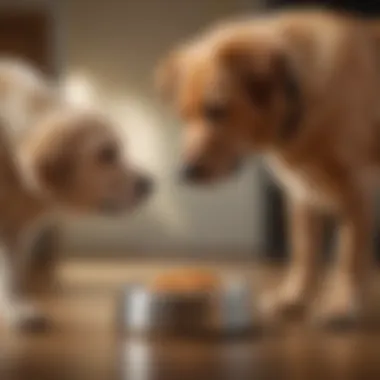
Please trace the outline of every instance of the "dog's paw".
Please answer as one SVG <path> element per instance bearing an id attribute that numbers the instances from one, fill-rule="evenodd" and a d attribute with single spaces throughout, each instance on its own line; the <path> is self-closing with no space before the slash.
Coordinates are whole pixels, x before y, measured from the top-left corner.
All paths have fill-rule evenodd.
<path id="1" fill-rule="evenodd" d="M 303 313 L 307 305 L 308 299 L 310 298 L 311 288 L 307 280 L 302 276 L 289 276 L 283 284 L 275 290 L 266 294 L 261 298 L 260 305 L 260 309 L 265 315 L 272 316 L 296 316 Z"/>
<path id="2" fill-rule="evenodd" d="M 344 305 L 340 303 L 334 306 L 330 305 L 327 308 L 326 306 L 322 308 L 322 311 L 315 312 L 312 317 L 312 320 L 315 325 L 326 329 L 337 330 L 345 330 L 354 328 L 359 324 L 360 318 L 359 306 L 353 302 L 352 304 Z"/>
<path id="3" fill-rule="evenodd" d="M 50 326 L 49 319 L 41 312 L 36 308 L 30 305 L 25 305 L 23 304 L 21 305 L 14 306 L 8 316 L 7 320 L 11 328 L 17 331 L 26 332 L 37 333 L 46 331 Z"/>
<path id="4" fill-rule="evenodd" d="M 317 302 L 312 314 L 312 320 L 315 325 L 323 328 L 335 330 L 345 330 L 355 328 L 359 323 L 363 313 L 363 304 L 357 290 L 354 286 L 346 284 L 338 284 L 331 289 L 326 291 Z"/>
<path id="5" fill-rule="evenodd" d="M 301 314 L 304 310 L 306 306 L 305 300 L 301 297 L 297 297 L 279 290 L 277 291 L 273 291 L 265 295 L 260 299 L 259 308 L 262 314 L 273 318 L 295 316 Z"/>

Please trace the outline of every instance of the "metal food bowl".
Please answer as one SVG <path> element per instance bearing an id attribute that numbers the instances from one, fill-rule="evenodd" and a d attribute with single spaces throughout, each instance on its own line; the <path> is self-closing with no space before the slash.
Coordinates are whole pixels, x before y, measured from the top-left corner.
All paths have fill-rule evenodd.
<path id="1" fill-rule="evenodd" d="M 144 284 L 132 284 L 125 287 L 118 305 L 118 325 L 123 332 L 145 334 L 184 334 L 188 335 L 217 334 L 236 334 L 250 331 L 253 327 L 253 299 L 249 282 L 241 277 L 224 277 L 221 282 L 221 286 L 210 292 L 202 291 L 190 292 L 155 292 L 151 290 Z"/>

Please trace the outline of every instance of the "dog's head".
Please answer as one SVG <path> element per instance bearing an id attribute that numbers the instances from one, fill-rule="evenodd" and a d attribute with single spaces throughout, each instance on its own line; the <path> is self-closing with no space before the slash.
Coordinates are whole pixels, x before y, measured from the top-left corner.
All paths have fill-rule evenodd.
<path id="1" fill-rule="evenodd" d="M 260 152 L 289 139 L 295 131 L 301 114 L 300 93 L 299 85 L 291 60 L 283 46 L 272 35 L 257 32 L 252 28 L 241 28 L 237 26 L 225 30 L 221 28 L 173 52 L 159 67 L 157 76 L 159 88 L 174 101 L 181 117 L 185 122 L 183 145 L 184 160 L 183 175 L 187 181 L 205 183 L 228 176 L 239 168 L 245 157 L 254 152 Z"/>
<path id="2" fill-rule="evenodd" d="M 106 213 L 112 213 L 130 210 L 147 198 L 152 193 L 153 183 L 149 177 L 138 170 L 129 162 L 119 137 L 111 122 L 107 118 L 92 111 L 79 111 L 70 109 L 69 111 L 61 111 L 47 117 L 38 126 L 24 151 L 31 166 L 31 170 L 37 181 L 37 185 L 48 192 L 56 200 L 72 208 L 85 211 L 98 211 Z"/>

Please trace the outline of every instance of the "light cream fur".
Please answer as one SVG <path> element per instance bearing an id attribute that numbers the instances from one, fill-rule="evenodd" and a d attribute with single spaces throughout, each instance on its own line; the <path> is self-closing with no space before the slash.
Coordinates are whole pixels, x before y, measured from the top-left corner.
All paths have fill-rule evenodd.
<path id="1" fill-rule="evenodd" d="M 59 225 L 60 215 L 65 212 L 114 214 L 129 211 L 140 203 L 149 193 L 148 180 L 128 159 L 116 127 L 107 116 L 94 109 L 73 106 L 59 93 L 59 89 L 32 66 L 23 62 L 5 59 L 0 61 L 0 132 L 3 137 L 0 142 L 0 176 L 1 183 L 0 198 L 0 229 L 3 246 L 1 251 L 0 300 L 0 314 L 9 325 L 25 327 L 40 325 L 45 319 L 28 301 L 28 293 L 37 277 L 40 286 L 47 287 L 52 276 L 54 258 L 48 257 L 41 259 L 33 256 L 37 239 Z"/>

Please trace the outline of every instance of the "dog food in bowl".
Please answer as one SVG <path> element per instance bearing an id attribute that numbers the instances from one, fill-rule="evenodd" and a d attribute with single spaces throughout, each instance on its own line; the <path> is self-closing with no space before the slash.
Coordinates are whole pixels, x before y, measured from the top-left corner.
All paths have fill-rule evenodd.
<path id="1" fill-rule="evenodd" d="M 198 269 L 181 269 L 179 270 L 173 271 L 162 274 L 153 279 L 149 287 L 152 292 L 159 293 L 189 293 L 210 292 L 215 291 L 220 288 L 221 284 L 220 277 L 210 271 Z"/>
<path id="2" fill-rule="evenodd" d="M 196 334 L 229 332 L 233 333 L 251 328 L 252 323 L 251 296 L 249 284 L 243 277 L 223 276 L 207 270 L 191 268 L 170 271 L 159 275 L 146 283 L 137 284 L 133 286 L 127 286 L 123 294 L 122 303 L 121 326 L 124 331 L 133 332 L 157 333 Z"/>

